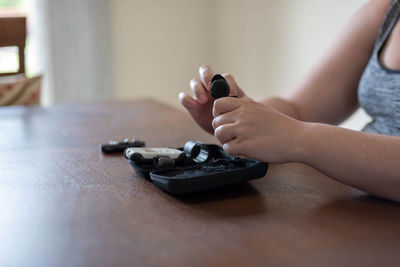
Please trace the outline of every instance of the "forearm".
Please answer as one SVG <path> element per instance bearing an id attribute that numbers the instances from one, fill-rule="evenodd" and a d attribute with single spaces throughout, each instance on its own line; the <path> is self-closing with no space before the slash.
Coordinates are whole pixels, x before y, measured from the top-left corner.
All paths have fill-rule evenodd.
<path id="1" fill-rule="evenodd" d="M 386 136 L 366 133 L 349 130 L 334 126 L 312 123 L 303 123 L 303 131 L 299 135 L 299 149 L 297 149 L 297 161 L 307 164 L 317 169 L 336 180 L 376 195 L 396 201 L 400 201 L 400 137 Z"/>

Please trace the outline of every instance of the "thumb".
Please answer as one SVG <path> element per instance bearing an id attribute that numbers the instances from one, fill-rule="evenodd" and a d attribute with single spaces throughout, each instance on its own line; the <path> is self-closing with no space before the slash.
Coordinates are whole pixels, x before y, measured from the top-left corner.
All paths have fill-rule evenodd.
<path id="1" fill-rule="evenodd" d="M 232 96 L 238 96 L 239 98 L 246 97 L 246 95 L 240 87 L 239 87 L 234 78 L 233 75 L 226 73 L 222 74 L 221 74 L 227 81 L 230 87 L 230 91 L 229 95 Z"/>

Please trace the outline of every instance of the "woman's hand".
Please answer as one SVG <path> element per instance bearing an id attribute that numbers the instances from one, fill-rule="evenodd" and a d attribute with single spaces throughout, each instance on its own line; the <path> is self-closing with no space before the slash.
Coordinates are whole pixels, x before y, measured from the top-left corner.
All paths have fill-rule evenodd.
<path id="1" fill-rule="evenodd" d="M 212 128 L 212 124 L 213 116 L 212 112 L 214 100 L 211 96 L 210 93 L 211 80 L 214 75 L 213 70 L 209 66 L 205 65 L 199 68 L 199 73 L 200 79 L 195 78 L 190 81 L 190 85 L 193 95 L 193 96 L 183 92 L 179 93 L 179 100 L 182 105 L 187 109 L 193 118 L 203 129 L 212 134 L 214 133 L 214 129 Z M 240 98 L 247 98 L 243 92 L 236 83 L 232 75 L 226 73 L 221 75 L 226 79 L 230 86 L 230 96 L 237 96 Z"/>
<path id="2" fill-rule="evenodd" d="M 266 162 L 277 163 L 299 161 L 298 155 L 301 151 L 301 137 L 304 123 L 291 118 L 277 111 L 249 98 L 240 99 L 228 97 L 217 99 L 214 103 L 213 111 L 214 119 L 211 124 L 215 130 L 214 134 L 221 143 L 226 152 L 233 155 L 256 159 Z"/>

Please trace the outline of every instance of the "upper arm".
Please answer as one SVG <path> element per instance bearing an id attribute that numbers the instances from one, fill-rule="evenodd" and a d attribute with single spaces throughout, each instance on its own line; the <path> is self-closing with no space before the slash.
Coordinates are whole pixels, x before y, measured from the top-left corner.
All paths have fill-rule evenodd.
<path id="1" fill-rule="evenodd" d="M 291 103 L 296 111 L 299 119 L 305 121 L 329 123 L 339 123 L 349 116 L 358 107 L 357 94 L 358 83 L 364 69 L 367 64 L 374 47 L 375 41 L 384 16 L 392 0 L 370 0 L 357 12 L 353 16 L 342 31 L 338 38 L 326 53 L 303 80 L 285 99 Z"/>

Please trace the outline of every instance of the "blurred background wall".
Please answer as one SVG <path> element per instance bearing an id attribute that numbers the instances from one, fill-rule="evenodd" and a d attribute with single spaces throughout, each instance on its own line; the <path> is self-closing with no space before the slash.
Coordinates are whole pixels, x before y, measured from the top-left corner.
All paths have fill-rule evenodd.
<path id="1" fill-rule="evenodd" d="M 26 7 L 29 19 L 28 56 L 28 74 L 44 73 L 44 85 L 42 99 L 44 105 L 63 102 L 102 101 L 110 99 L 132 99 L 140 97 L 152 97 L 181 109 L 177 98 L 178 92 L 189 91 L 189 80 L 197 76 L 198 66 L 209 63 L 217 72 L 231 72 L 248 95 L 255 98 L 279 94 L 293 87 L 328 48 L 350 17 L 366 0 L 152 0 L 0 0 L 0 2 L 14 2 Z M 344 125 L 360 129 L 369 117 L 359 111 L 357 116 Z"/>
<path id="2" fill-rule="evenodd" d="M 29 13 L 32 45 L 36 48 L 35 59 L 37 71 L 44 74 L 44 85 L 42 97 L 42 101 L 45 105 L 60 102 L 81 102 L 100 101 L 114 98 L 113 79 L 113 67 L 111 58 L 114 53 L 112 49 L 110 0 L 24 0 L 30 3 L 30 15 Z"/>
<path id="3" fill-rule="evenodd" d="M 295 85 L 319 57 L 326 50 L 350 17 L 366 0 L 357 0 L 205 0 L 201 1 L 191 0 L 112 0 L 111 5 L 114 80 L 115 98 L 122 99 L 141 97 L 153 97 L 179 107 L 177 96 L 180 91 L 189 90 L 189 80 L 197 75 L 198 66 L 209 63 L 217 72 L 227 72 L 233 74 L 243 89 L 252 97 L 258 97 L 279 94 Z M 368 119 L 366 115 L 358 112 L 357 116 L 345 124 L 346 127 L 361 128 Z"/>
<path id="4" fill-rule="evenodd" d="M 172 104 L 176 104 L 176 96 L 180 90 L 188 90 L 189 80 L 196 75 L 198 66 L 202 64 L 209 64 L 219 72 L 228 72 L 234 74 L 241 85 L 251 96 L 272 95 L 291 88 L 307 71 L 314 62 L 326 49 L 352 14 L 363 4 L 365 0 L 209 0 L 202 1 L 190 0 L 171 0 L 167 1 L 157 0 L 111 0 L 113 42 L 116 97 L 121 98 L 140 96 L 148 96 L 157 97 Z"/>

